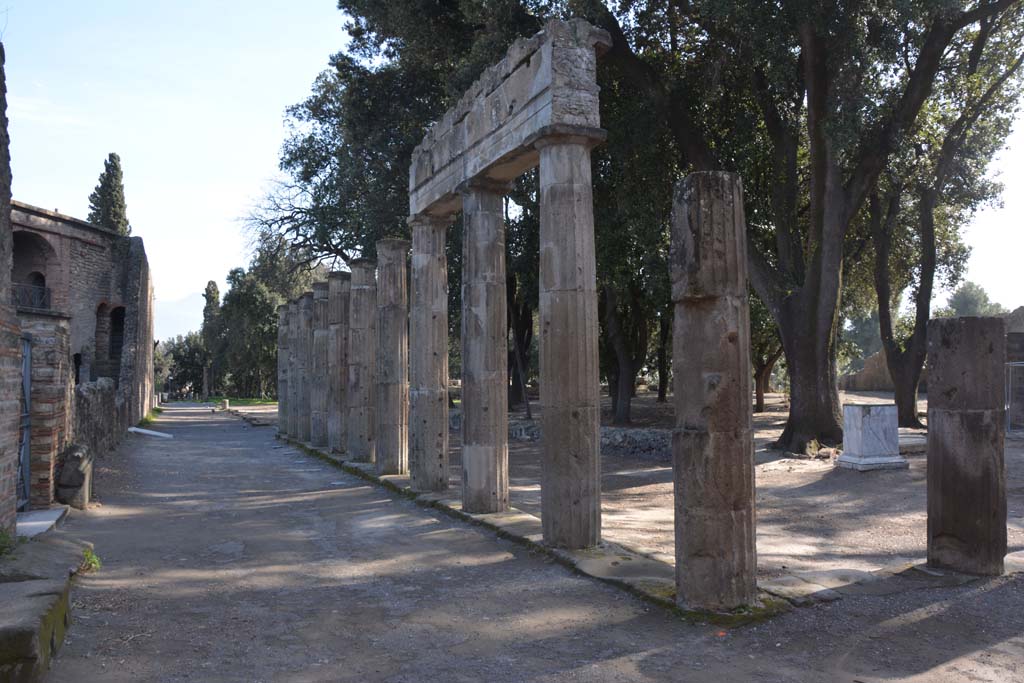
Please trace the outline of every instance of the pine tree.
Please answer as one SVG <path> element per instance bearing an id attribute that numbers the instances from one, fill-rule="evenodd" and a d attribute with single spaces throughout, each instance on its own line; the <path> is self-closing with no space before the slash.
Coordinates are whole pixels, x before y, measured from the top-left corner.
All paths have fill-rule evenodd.
<path id="1" fill-rule="evenodd" d="M 115 153 L 111 153 L 104 163 L 104 171 L 100 174 L 98 184 L 89 198 L 90 210 L 87 221 L 105 227 L 122 235 L 130 235 L 131 229 L 126 213 L 126 202 L 124 193 L 123 178 L 120 157 Z"/>

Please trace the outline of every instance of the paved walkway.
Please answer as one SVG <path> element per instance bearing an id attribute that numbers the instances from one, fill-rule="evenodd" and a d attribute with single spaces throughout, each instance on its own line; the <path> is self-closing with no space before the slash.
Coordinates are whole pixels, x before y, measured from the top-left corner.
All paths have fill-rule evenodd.
<path id="1" fill-rule="evenodd" d="M 1024 576 L 1017 576 L 883 596 L 862 595 L 794 611 L 765 624 L 733 630 L 686 623 L 613 588 L 575 575 L 504 540 L 377 489 L 275 441 L 272 428 L 254 428 L 235 418 L 196 407 L 170 407 L 154 428 L 174 434 L 174 441 L 131 436 L 119 453 L 103 459 L 97 483 L 101 507 L 73 515 L 65 528 L 95 542 L 103 570 L 79 580 L 72 595 L 75 621 L 48 681 L 730 681 L 1024 681 Z"/>

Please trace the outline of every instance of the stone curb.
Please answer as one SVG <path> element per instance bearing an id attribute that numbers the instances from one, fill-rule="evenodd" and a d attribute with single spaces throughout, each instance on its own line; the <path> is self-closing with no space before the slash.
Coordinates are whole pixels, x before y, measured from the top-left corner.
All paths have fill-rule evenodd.
<path id="1" fill-rule="evenodd" d="M 40 680 L 49 668 L 51 660 L 63 642 L 65 633 L 71 622 L 70 607 L 70 587 L 82 564 L 84 550 L 93 550 L 93 544 L 76 539 L 62 532 L 51 530 L 16 548 L 10 555 L 0 560 L 0 645 L 0 683 Z"/>
<path id="2" fill-rule="evenodd" d="M 409 487 L 408 475 L 376 475 L 374 464 L 348 461 L 302 442 L 277 434 L 278 439 L 367 482 L 382 487 L 413 501 L 418 505 L 437 510 L 449 516 L 492 531 L 498 536 L 546 556 L 574 572 L 616 587 L 657 606 L 664 608 L 693 623 L 709 623 L 726 626 L 739 626 L 761 622 L 791 609 L 791 602 L 762 590 L 759 598 L 759 604 L 732 612 L 722 613 L 686 609 L 676 604 L 675 571 L 672 565 L 619 544 L 604 542 L 596 548 L 576 551 L 551 547 L 543 543 L 541 519 L 515 508 L 503 513 L 478 514 L 463 512 L 460 500 L 447 493 L 417 493 Z"/>

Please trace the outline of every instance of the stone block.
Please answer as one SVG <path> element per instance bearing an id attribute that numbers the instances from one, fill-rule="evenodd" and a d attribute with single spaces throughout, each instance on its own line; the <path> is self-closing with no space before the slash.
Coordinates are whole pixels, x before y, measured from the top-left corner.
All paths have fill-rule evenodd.
<path id="1" fill-rule="evenodd" d="M 844 404 L 844 445 L 843 452 L 836 461 L 836 466 L 859 471 L 865 471 L 881 469 L 905 469 L 909 467 L 908 462 L 900 454 L 897 407 L 893 404 Z"/>

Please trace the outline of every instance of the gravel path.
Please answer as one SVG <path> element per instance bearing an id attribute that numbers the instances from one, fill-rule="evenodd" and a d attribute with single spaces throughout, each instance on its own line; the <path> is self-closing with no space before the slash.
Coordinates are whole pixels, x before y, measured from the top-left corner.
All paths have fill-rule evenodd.
<path id="1" fill-rule="evenodd" d="M 276 442 L 271 428 L 251 428 L 240 420 L 198 408 L 169 407 L 154 428 L 174 434 L 174 441 L 131 436 L 120 451 L 102 460 L 96 486 L 103 505 L 71 517 L 66 529 L 94 542 L 104 565 L 100 573 L 80 578 L 72 594 L 75 621 L 48 681 L 841 681 L 1024 681 L 1024 579 L 1020 576 L 979 581 L 955 588 L 931 588 L 884 596 L 862 595 L 794 611 L 765 624 L 733 630 L 690 624 L 615 589 L 575 575 L 515 545 L 370 486 Z"/>

